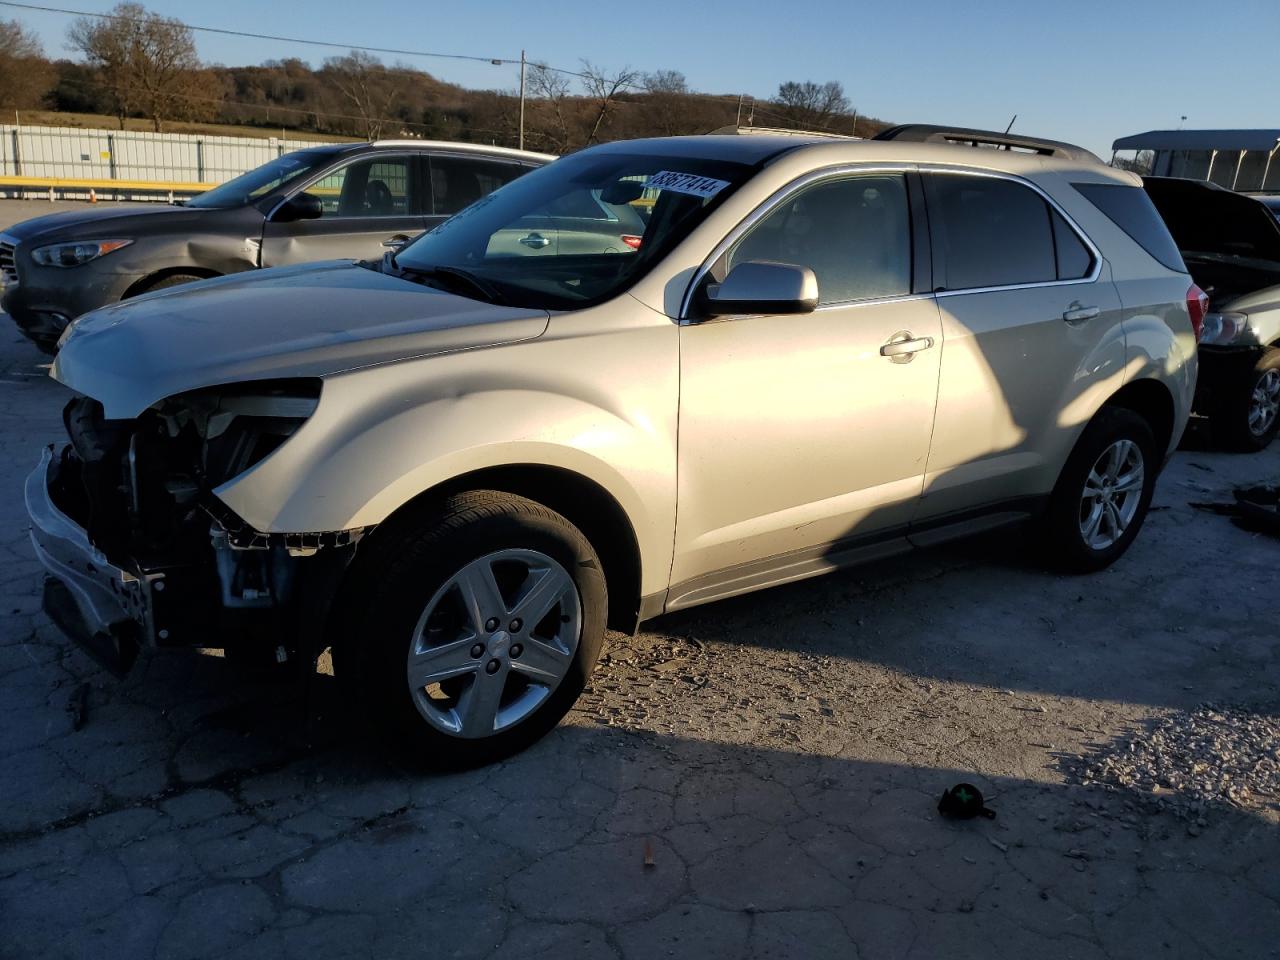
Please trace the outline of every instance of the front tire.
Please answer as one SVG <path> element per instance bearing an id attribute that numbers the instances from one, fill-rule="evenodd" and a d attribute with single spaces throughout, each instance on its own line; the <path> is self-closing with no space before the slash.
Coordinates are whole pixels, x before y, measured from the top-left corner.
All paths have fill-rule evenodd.
<path id="1" fill-rule="evenodd" d="M 1246 378 L 1223 389 L 1223 394 L 1211 418 L 1215 436 L 1228 449 L 1249 453 L 1263 450 L 1270 444 L 1280 430 L 1280 348 L 1270 348 L 1264 352 Z"/>
<path id="2" fill-rule="evenodd" d="M 435 766 L 456 767 L 488 763 L 523 749 L 556 726 L 578 698 L 600 654 L 607 615 L 607 589 L 598 555 L 580 531 L 562 516 L 530 500 L 500 492 L 482 491 L 451 496 L 438 510 L 380 532 L 354 583 L 370 585 L 365 602 L 353 604 L 346 621 L 347 633 L 336 656 L 338 678 L 353 684 L 365 712 L 406 752 Z"/>
<path id="3" fill-rule="evenodd" d="M 1136 537 L 1148 512 L 1158 470 L 1160 453 L 1148 422 L 1138 414 L 1125 408 L 1104 408 L 1088 425 L 1068 459 L 1054 491 L 1045 524 L 1045 551 L 1051 564 L 1067 572 L 1093 572 L 1109 566 L 1125 552 Z"/>

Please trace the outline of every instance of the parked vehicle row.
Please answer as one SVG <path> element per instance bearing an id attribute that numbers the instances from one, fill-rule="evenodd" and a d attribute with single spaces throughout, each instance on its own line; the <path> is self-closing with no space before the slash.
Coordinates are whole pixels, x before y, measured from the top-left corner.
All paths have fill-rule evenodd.
<path id="1" fill-rule="evenodd" d="M 1196 345 L 1206 306 L 1140 181 L 1069 145 L 989 138 L 1009 150 L 962 149 L 934 128 L 898 128 L 882 143 L 799 137 L 711 136 L 614 143 L 586 150 L 521 175 L 410 242 L 375 259 L 333 261 L 223 277 L 98 309 L 69 327 L 51 372 L 77 395 L 65 412 L 69 443 L 48 448 L 25 488 L 36 550 L 49 572 L 45 607 L 66 632 L 119 670 L 144 646 L 222 646 L 309 659 L 331 646 L 338 679 L 401 741 L 434 762 L 478 762 L 515 751 L 552 728 L 576 700 L 600 654 L 606 624 L 628 631 L 654 616 L 1016 522 L 1036 522 L 1048 559 L 1065 570 L 1098 570 L 1125 553 L 1142 526 L 1159 471 L 1183 434 L 1196 384 Z M 566 229 L 559 217 L 572 215 L 608 229 Z"/>
<path id="2" fill-rule="evenodd" d="M 1280 225 L 1274 206 L 1210 183 L 1180 179 L 1147 177 L 1144 186 L 1162 216 L 1191 275 L 1210 297 L 1211 307 L 1200 344 L 1200 375 L 1195 410 L 1211 419 L 1217 436 L 1228 446 L 1248 453 L 1266 448 L 1280 430 Z"/>
<path id="3" fill-rule="evenodd" d="M 388 246 L 405 242 L 515 178 L 553 159 L 550 155 L 465 144 L 410 140 L 320 146 L 287 154 L 180 205 L 150 204 L 126 207 L 100 207 L 30 219 L 0 235 L 0 277 L 4 285 L 3 308 L 38 346 L 50 353 L 69 322 L 87 311 L 141 294 L 204 278 L 337 257 L 377 257 Z"/>

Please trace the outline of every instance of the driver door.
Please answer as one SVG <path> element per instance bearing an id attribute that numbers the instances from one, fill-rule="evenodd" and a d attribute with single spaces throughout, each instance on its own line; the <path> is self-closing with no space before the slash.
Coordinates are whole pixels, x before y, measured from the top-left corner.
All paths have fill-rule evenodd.
<path id="1" fill-rule="evenodd" d="M 390 246 L 412 238 L 425 230 L 424 202 L 429 205 L 426 187 L 425 159 L 417 154 L 379 154 L 357 158 L 311 182 L 303 190 L 320 199 L 324 213 L 317 219 L 282 222 L 269 217 L 264 224 L 260 266 L 271 267 L 328 259 L 373 259 L 381 256 Z"/>
<path id="2" fill-rule="evenodd" d="M 712 268 L 712 277 L 721 280 L 736 263 L 761 259 L 810 267 L 818 279 L 820 306 L 810 314 L 737 316 L 682 325 L 676 550 L 668 609 L 823 572 L 853 558 L 857 551 L 906 549 L 905 530 L 921 498 L 934 418 L 942 350 L 940 312 L 920 266 L 928 260 L 921 227 L 913 232 L 913 209 L 919 216 L 920 189 L 904 172 L 841 176 L 804 187 L 774 205 Z M 890 345 L 910 340 L 912 352 L 900 352 Z"/>

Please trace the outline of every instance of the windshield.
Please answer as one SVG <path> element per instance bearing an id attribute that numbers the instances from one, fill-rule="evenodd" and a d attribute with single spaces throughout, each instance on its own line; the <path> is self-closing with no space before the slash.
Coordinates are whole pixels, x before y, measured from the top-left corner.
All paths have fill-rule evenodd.
<path id="1" fill-rule="evenodd" d="M 283 155 L 189 200 L 186 205 L 190 207 L 207 208 L 222 208 L 242 206 L 265 195 L 275 189 L 310 173 L 329 163 L 333 157 L 332 151 L 303 150 Z"/>
<path id="2" fill-rule="evenodd" d="M 755 171 L 749 165 L 697 158 L 588 152 L 556 161 L 519 179 L 478 201 L 397 253 L 394 265 L 403 272 L 462 271 L 512 305 L 546 309 L 576 309 L 609 299 L 629 288 Z"/>

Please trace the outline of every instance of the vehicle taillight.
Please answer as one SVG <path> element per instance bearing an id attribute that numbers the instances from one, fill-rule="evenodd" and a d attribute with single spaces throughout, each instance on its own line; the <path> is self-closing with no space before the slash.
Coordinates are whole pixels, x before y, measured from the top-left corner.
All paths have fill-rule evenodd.
<path id="1" fill-rule="evenodd" d="M 1209 308 L 1209 296 L 1193 282 L 1188 291 L 1186 297 L 1190 320 L 1198 343 L 1202 337 L 1204 321 Z"/>
<path id="2" fill-rule="evenodd" d="M 631 249 L 636 250 L 640 249 L 642 241 L 642 236 L 636 235 L 622 235 L 621 238 L 622 242 Z"/>

